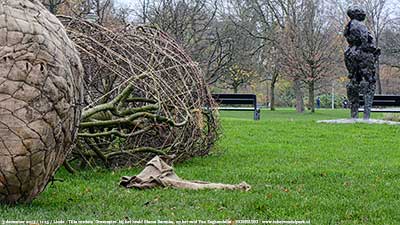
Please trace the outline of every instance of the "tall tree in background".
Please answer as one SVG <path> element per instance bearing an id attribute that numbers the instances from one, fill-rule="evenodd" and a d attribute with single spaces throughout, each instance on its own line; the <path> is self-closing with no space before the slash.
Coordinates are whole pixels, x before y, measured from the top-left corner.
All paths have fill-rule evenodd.
<path id="1" fill-rule="evenodd" d="M 225 26 L 216 19 L 218 7 L 218 0 L 207 0 L 203 1 L 191 0 L 162 0 L 146 1 L 142 0 L 142 11 L 137 13 L 139 20 L 158 27 L 172 35 L 192 56 L 200 65 L 203 69 L 207 80 L 210 84 L 215 83 L 223 73 L 221 72 L 227 69 L 228 65 L 231 60 L 231 37 L 221 33 Z"/>
<path id="2" fill-rule="evenodd" d="M 283 55 L 284 66 L 293 73 L 288 75 L 294 80 L 299 79 L 306 87 L 308 91 L 308 106 L 313 113 L 315 110 L 315 105 L 314 103 L 315 97 L 314 93 L 318 82 L 325 77 L 330 76 L 334 69 L 337 62 L 336 58 L 338 51 L 338 47 L 336 43 L 337 35 L 331 31 L 330 21 L 324 20 L 323 1 L 304 1 L 296 7 L 301 13 L 297 14 L 298 20 L 296 24 L 288 22 L 286 27 L 282 32 L 280 43 L 281 43 L 280 49 Z"/>
<path id="3" fill-rule="evenodd" d="M 96 20 L 97 23 L 104 25 L 109 22 L 114 21 L 117 17 L 117 11 L 114 5 L 114 0 L 42 0 L 42 3 L 54 14 L 62 14 L 80 18 L 89 16 L 93 16 Z"/>
<path id="4" fill-rule="evenodd" d="M 396 10 L 390 7 L 394 0 L 263 0 L 139 0 L 122 4 L 115 0 L 41 0 L 53 13 L 69 15 L 82 18 L 94 15 L 98 22 L 108 27 L 125 26 L 134 23 L 154 26 L 171 34 L 202 68 L 208 83 L 219 88 L 238 67 L 242 71 L 253 71 L 257 81 L 263 81 L 264 94 L 268 95 L 272 111 L 275 107 L 275 88 L 283 81 L 287 87 L 291 83 L 296 101 L 297 112 L 304 112 L 304 97 L 308 97 L 307 107 L 314 111 L 314 92 L 320 90 L 326 91 L 335 80 L 346 75 L 344 71 L 343 52 L 346 47 L 342 32 L 347 21 L 346 11 L 349 5 L 354 3 L 363 5 L 368 14 L 368 25 L 376 38 L 377 43 L 382 49 L 381 64 L 400 68 L 400 24 Z M 378 75 L 377 93 L 381 92 L 380 75 Z M 384 74 L 384 85 L 388 85 L 388 75 Z M 239 85 L 236 89 L 246 88 L 246 85 Z M 249 80 L 244 78 L 243 83 L 249 84 Z"/>
<path id="5" fill-rule="evenodd" d="M 270 87 L 269 98 L 271 111 L 275 109 L 275 86 L 279 76 L 281 67 L 280 66 L 279 49 L 277 45 L 277 31 L 283 27 L 279 20 L 280 18 L 275 17 L 270 1 L 260 0 L 229 0 L 229 18 L 234 24 L 251 38 L 254 39 L 252 43 L 253 53 L 255 56 L 257 68 L 261 81 L 270 81 Z"/>
<path id="6" fill-rule="evenodd" d="M 375 44 L 378 48 L 381 47 L 381 38 L 385 28 L 393 22 L 392 18 L 390 16 L 393 12 L 392 8 L 389 4 L 389 0 L 360 0 L 361 4 L 364 5 L 367 13 L 367 19 L 368 17 L 367 24 L 371 30 L 375 39 Z M 377 92 L 378 94 L 382 94 L 382 86 L 380 76 L 380 59 L 378 58 L 376 74 Z"/>
<path id="7" fill-rule="evenodd" d="M 275 90 L 276 84 L 278 81 L 279 77 L 282 72 L 281 61 L 280 63 L 281 57 L 281 56 L 279 52 L 275 47 L 271 46 L 269 48 L 265 47 L 266 49 L 260 54 L 266 54 L 267 56 L 262 57 L 263 61 L 262 60 L 263 70 L 264 70 L 266 75 L 265 80 L 271 81 L 270 82 L 270 94 L 269 99 L 270 107 L 271 111 L 274 111 L 276 107 L 275 106 Z"/>
<path id="8" fill-rule="evenodd" d="M 112 12 L 113 7 L 114 3 L 113 0 L 87 0 L 88 8 L 90 8 L 92 12 L 94 12 L 95 13 L 97 17 L 97 21 L 99 24 L 103 24 L 106 22 L 107 18 L 108 18 L 112 17 L 110 15 Z"/>
<path id="9" fill-rule="evenodd" d="M 381 45 L 384 50 L 381 60 L 382 64 L 392 67 L 400 69 L 400 22 L 396 22 L 391 25 L 390 28 L 385 29 L 385 30 L 382 35 L 382 38 Z"/>
<path id="10" fill-rule="evenodd" d="M 233 23 L 226 14 L 221 14 L 218 22 L 217 22 L 219 29 L 219 33 L 229 40 L 231 48 L 229 49 L 230 55 L 230 61 L 225 65 L 227 66 L 219 71 L 221 75 L 219 80 L 215 83 L 219 86 L 225 86 L 234 91 L 234 93 L 238 93 L 239 87 L 250 84 L 258 76 L 257 72 L 256 56 L 254 53 L 254 47 L 258 45 L 258 41 L 250 37 L 241 29 Z"/>
<path id="11" fill-rule="evenodd" d="M 248 27 L 235 23 L 246 31 L 251 36 L 262 40 L 260 50 L 266 47 L 277 50 L 281 56 L 275 63 L 275 67 L 281 68 L 285 76 L 293 81 L 296 95 L 296 104 L 298 112 L 303 112 L 303 93 L 301 89 L 302 84 L 307 85 L 309 101 L 308 104 L 312 112 L 314 112 L 314 92 L 316 87 L 316 83 L 324 77 L 328 75 L 335 61 L 332 60 L 337 53 L 336 45 L 334 45 L 337 35 L 332 33 L 329 21 L 324 20 L 323 1 L 295 0 L 280 0 L 276 1 L 260 0 L 240 1 L 242 0 L 232 0 L 231 2 L 238 8 L 243 7 L 242 11 L 247 11 L 250 13 L 237 13 L 235 14 L 246 15 L 257 24 L 257 29 L 251 31 Z M 262 53 L 263 62 L 268 62 L 268 54 Z M 274 89 L 274 82 L 271 82 L 271 89 Z"/>
<path id="12" fill-rule="evenodd" d="M 303 85 L 301 81 L 301 76 L 296 68 L 291 65 L 295 61 L 295 55 L 298 51 L 299 46 L 297 46 L 299 42 L 298 32 L 301 31 L 301 27 L 302 11 L 300 7 L 304 4 L 296 0 L 280 0 L 278 5 L 267 1 L 267 9 L 269 9 L 279 27 L 276 31 L 272 41 L 278 50 L 280 55 L 280 59 L 279 61 L 284 77 L 292 81 L 294 91 L 296 100 L 296 111 L 300 113 L 304 112 L 304 99 Z"/>

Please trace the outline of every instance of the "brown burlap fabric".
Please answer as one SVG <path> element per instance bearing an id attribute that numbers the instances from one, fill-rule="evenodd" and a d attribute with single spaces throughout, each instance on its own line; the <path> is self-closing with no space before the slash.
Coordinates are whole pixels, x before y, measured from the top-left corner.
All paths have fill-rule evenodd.
<path id="1" fill-rule="evenodd" d="M 193 181 L 183 180 L 176 175 L 172 167 L 169 165 L 162 159 L 158 156 L 156 156 L 146 164 L 146 166 L 142 172 L 135 176 L 130 177 L 126 176 L 122 177 L 120 185 L 127 188 L 133 188 L 144 189 L 158 187 L 169 187 L 187 189 L 197 190 L 204 189 L 215 189 L 234 190 L 238 190 L 249 191 L 252 187 L 245 182 L 236 185 L 228 184 L 216 183 L 212 183 L 201 181 Z"/>
<path id="2" fill-rule="evenodd" d="M 78 131 L 81 115 L 81 104 L 83 100 L 83 87 L 82 82 L 83 70 L 78 51 L 75 49 L 75 45 L 68 37 L 61 22 L 53 15 L 37 0 L 0 0 L 0 7 L 0 203 L 7 203 L 28 202 L 41 193 L 74 146 Z"/>

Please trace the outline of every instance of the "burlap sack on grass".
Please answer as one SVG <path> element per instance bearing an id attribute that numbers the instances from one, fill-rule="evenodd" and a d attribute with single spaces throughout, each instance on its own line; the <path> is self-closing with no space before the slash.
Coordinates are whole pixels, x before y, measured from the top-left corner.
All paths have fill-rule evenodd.
<path id="1" fill-rule="evenodd" d="M 125 176 L 121 178 L 120 185 L 127 188 L 132 188 L 143 189 L 159 187 L 168 187 L 184 189 L 190 189 L 194 190 L 209 189 L 238 190 L 249 191 L 252 187 L 245 182 L 238 184 L 232 184 L 212 183 L 201 181 L 193 180 L 195 181 L 188 180 L 184 180 L 177 176 L 173 168 L 162 159 L 158 156 L 156 156 L 146 164 L 146 167 L 138 175 L 130 177 L 131 176 Z"/>

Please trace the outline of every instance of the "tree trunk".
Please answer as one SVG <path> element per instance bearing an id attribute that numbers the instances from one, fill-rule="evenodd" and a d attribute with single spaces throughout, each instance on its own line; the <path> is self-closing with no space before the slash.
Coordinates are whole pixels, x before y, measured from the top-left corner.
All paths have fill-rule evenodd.
<path id="1" fill-rule="evenodd" d="M 376 93 L 378 94 L 382 94 L 382 89 L 380 75 L 380 57 L 378 56 L 376 60 Z M 379 48 L 379 44 L 380 36 L 379 31 L 375 36 L 375 45 L 378 49 Z"/>
<path id="2" fill-rule="evenodd" d="M 298 113 L 302 113 L 304 112 L 304 108 L 303 93 L 301 89 L 301 85 L 300 80 L 296 79 L 294 82 L 294 89 L 296 97 L 296 110 Z"/>
<path id="3" fill-rule="evenodd" d="M 271 80 L 271 82 L 270 89 L 271 87 L 270 103 L 271 105 L 270 106 L 272 111 L 276 110 L 275 109 L 275 86 L 278 80 L 279 72 L 275 71 Z"/>
<path id="4" fill-rule="evenodd" d="M 238 86 L 234 86 L 233 89 L 234 93 L 237 94 L 238 92 Z"/>
<path id="5" fill-rule="evenodd" d="M 271 111 L 275 111 L 275 82 L 271 82 L 271 87 L 270 85 L 271 90 L 270 97 L 270 107 Z"/>
<path id="6" fill-rule="evenodd" d="M 382 89 L 380 75 L 380 62 L 379 58 L 378 58 L 376 66 L 376 88 L 377 88 L 376 90 L 377 94 L 382 94 Z"/>
<path id="7" fill-rule="evenodd" d="M 311 81 L 309 84 L 308 90 L 309 92 L 309 104 L 308 102 L 311 112 L 313 113 L 315 112 L 314 95 L 314 81 Z"/>

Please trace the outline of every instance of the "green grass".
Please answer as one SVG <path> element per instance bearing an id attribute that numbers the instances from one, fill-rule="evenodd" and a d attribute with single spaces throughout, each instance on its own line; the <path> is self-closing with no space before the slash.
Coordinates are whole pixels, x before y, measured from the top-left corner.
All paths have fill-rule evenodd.
<path id="1" fill-rule="evenodd" d="M 274 112 L 262 111 L 262 121 L 252 121 L 252 112 L 221 112 L 223 134 L 214 151 L 210 156 L 193 159 L 175 166 L 177 172 L 182 178 L 229 183 L 237 183 L 245 181 L 253 186 L 250 192 L 212 190 L 195 191 L 170 189 L 138 190 L 128 190 L 118 187 L 119 178 L 124 175 L 135 175 L 139 169 L 126 169 L 112 172 L 106 171 L 88 171 L 72 176 L 61 170 L 57 173 L 57 178 L 63 178 L 65 182 L 56 182 L 30 204 L 14 206 L 0 206 L 0 224 L 2 219 L 17 220 L 52 220 L 56 219 L 95 220 L 149 219 L 154 220 L 211 220 L 234 219 L 285 220 L 310 220 L 312 224 L 395 224 L 400 222 L 400 127 L 385 125 L 347 124 L 317 124 L 316 120 L 348 117 L 349 112 L 342 110 L 319 110 L 314 114 L 307 113 L 298 114 L 291 110 L 278 110 Z M 374 114 L 379 119 L 382 114 Z"/>

